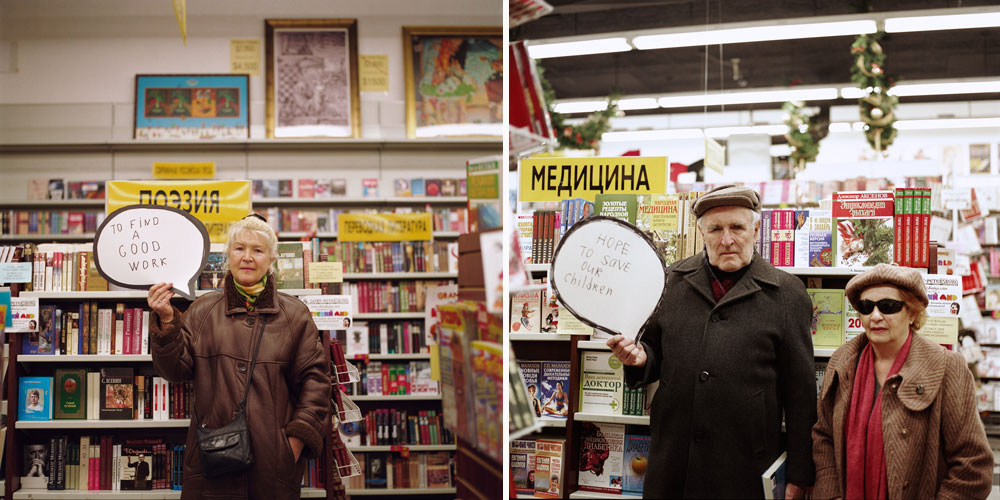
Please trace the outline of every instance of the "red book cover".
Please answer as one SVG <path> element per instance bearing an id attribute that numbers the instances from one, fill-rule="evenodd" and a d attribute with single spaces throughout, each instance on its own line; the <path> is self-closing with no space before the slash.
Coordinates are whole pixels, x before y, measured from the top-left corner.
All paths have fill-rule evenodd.
<path id="1" fill-rule="evenodd" d="M 69 234 L 80 234 L 84 233 L 84 214 L 81 212 L 69 212 L 68 217 L 68 221 L 67 225 Z"/>
<path id="2" fill-rule="evenodd" d="M 921 192 L 922 208 L 920 217 L 922 221 L 922 229 L 920 237 L 921 259 L 921 267 L 929 267 L 929 235 L 931 215 L 931 188 L 922 188 Z"/>
<path id="3" fill-rule="evenodd" d="M 911 267 L 915 265 L 916 261 L 914 254 L 915 245 L 913 236 L 914 220 L 914 190 L 910 189 L 905 189 L 903 202 L 904 208 L 904 235 L 903 239 L 904 248 L 903 257 L 905 266 Z"/>
<path id="4" fill-rule="evenodd" d="M 901 188 L 895 189 L 894 222 L 894 251 L 893 262 L 904 266 L 903 253 L 903 237 L 904 217 L 902 200 L 904 200 L 905 190 Z"/>

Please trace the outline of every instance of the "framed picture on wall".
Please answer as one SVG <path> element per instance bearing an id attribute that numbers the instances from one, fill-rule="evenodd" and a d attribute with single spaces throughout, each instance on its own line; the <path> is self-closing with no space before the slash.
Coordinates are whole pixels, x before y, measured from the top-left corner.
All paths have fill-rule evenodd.
<path id="1" fill-rule="evenodd" d="M 218 139 L 247 139 L 249 135 L 249 75 L 207 74 L 203 75 L 136 75 L 135 92 L 134 139 L 164 139 L 187 140 Z"/>
<path id="2" fill-rule="evenodd" d="M 360 102 L 358 80 L 357 19 L 318 19 L 280 20 L 270 19 L 265 21 L 266 95 L 266 129 L 268 138 L 319 137 L 360 137 Z"/>
<path id="3" fill-rule="evenodd" d="M 501 136 L 503 120 L 503 84 L 502 33 L 500 27 L 403 27 L 407 133 L 409 138 L 420 138 L 450 136 Z"/>

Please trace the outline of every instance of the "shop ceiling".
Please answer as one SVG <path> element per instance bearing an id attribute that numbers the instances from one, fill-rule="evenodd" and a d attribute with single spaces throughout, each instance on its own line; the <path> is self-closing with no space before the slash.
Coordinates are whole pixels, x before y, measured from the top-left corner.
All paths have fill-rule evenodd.
<path id="1" fill-rule="evenodd" d="M 730 90 L 801 85 L 850 85 L 850 68 L 854 61 L 849 48 L 855 36 L 834 37 L 647 50 L 544 59 L 539 61 L 558 99 L 593 98 L 616 91 L 625 96 Z M 781 1 L 665 0 L 627 1 L 602 0 L 547 0 L 555 9 L 551 14 L 511 30 L 511 40 L 532 40 L 625 31 L 796 18 L 858 14 L 869 11 L 879 13 L 927 9 L 959 8 L 996 5 L 990 1 L 930 1 L 922 0 L 856 1 L 790 0 Z M 886 54 L 886 70 L 904 81 L 994 77 L 1000 80 L 1000 28 L 888 34 L 881 42 Z M 998 99 L 1000 88 L 994 93 L 901 98 L 901 102 L 929 102 Z M 781 104 L 727 105 L 726 110 L 777 108 Z M 629 115 L 665 112 L 661 110 L 629 111 Z M 844 99 L 828 103 L 845 104 Z M 696 111 L 691 108 L 676 111 Z"/>

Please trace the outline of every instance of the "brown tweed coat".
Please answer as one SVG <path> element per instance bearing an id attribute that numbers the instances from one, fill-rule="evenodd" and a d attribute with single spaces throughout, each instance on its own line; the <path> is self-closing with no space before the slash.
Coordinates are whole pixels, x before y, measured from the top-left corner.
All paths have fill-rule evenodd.
<path id="1" fill-rule="evenodd" d="M 888 484 L 888 498 L 893 499 L 987 499 L 992 485 L 993 457 L 981 420 L 977 413 L 973 377 L 961 355 L 943 348 L 919 335 L 915 335 L 906 361 L 898 374 L 887 379 L 882 391 L 883 432 Z M 822 499 L 842 497 L 845 491 L 846 454 L 844 421 L 849 408 L 858 357 L 868 341 L 864 335 L 860 335 L 837 350 L 830 359 L 818 403 L 818 420 L 813 429 L 813 454 L 817 470 L 813 498 Z"/>

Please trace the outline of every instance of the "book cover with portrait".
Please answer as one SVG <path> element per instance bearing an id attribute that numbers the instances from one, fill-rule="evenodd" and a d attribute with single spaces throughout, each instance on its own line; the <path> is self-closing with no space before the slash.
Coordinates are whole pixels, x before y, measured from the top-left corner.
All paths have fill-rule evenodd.
<path id="1" fill-rule="evenodd" d="M 52 377 L 37 376 L 19 377 L 18 420 L 33 421 L 47 421 L 52 419 L 52 387 L 53 381 Z"/>
<path id="2" fill-rule="evenodd" d="M 49 442 L 46 439 L 45 442 L 27 443 L 23 446 L 23 454 L 21 484 L 21 488 L 28 489 L 47 489 L 50 472 L 49 456 L 51 451 Z"/>
<path id="3" fill-rule="evenodd" d="M 540 378 L 540 393 L 542 418 L 557 419 L 567 419 L 569 409 L 569 384 L 571 365 L 571 361 L 543 361 L 541 365 Z"/>

